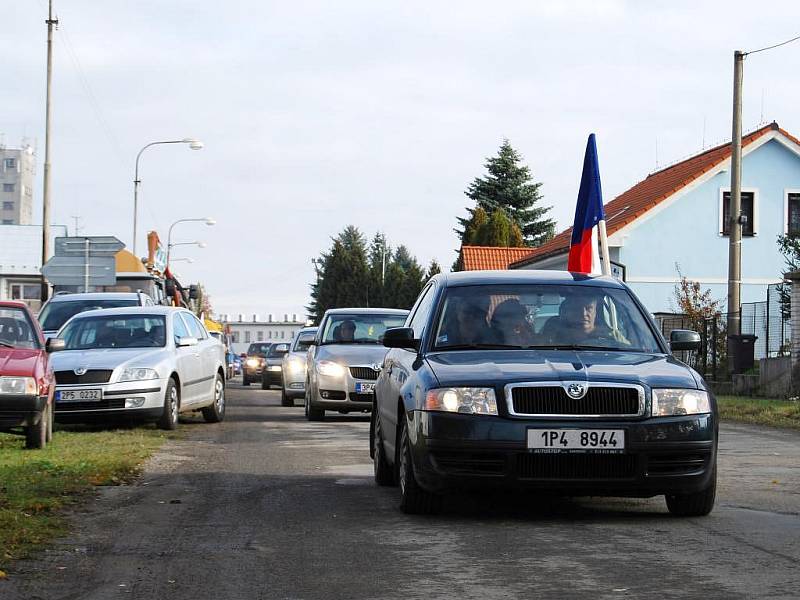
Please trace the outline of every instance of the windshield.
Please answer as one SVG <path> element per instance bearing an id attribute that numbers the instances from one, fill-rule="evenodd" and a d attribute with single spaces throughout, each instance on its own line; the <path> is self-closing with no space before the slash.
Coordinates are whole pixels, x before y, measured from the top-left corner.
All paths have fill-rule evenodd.
<path id="1" fill-rule="evenodd" d="M 317 333 L 309 331 L 310 332 L 304 332 L 299 334 L 295 340 L 293 348 L 293 352 L 299 352 L 307 350 L 310 345 L 312 345 Z"/>
<path id="2" fill-rule="evenodd" d="M 269 350 L 271 343 L 265 343 L 261 344 L 257 343 L 253 343 L 248 347 L 247 355 L 252 356 L 257 356 L 264 357 Z"/>
<path id="3" fill-rule="evenodd" d="M 60 334 L 60 338 L 65 339 L 65 350 L 73 350 L 103 348 L 133 348 L 162 347 L 166 345 L 165 318 L 160 315 L 111 315 L 78 318 L 70 322 Z"/>
<path id="4" fill-rule="evenodd" d="M 0 308 L 0 348 L 11 348 L 32 349 L 41 348 L 36 332 L 24 310 L 16 308 Z"/>
<path id="5" fill-rule="evenodd" d="M 273 344 L 270 349 L 268 355 L 269 358 L 273 358 L 282 356 L 288 352 L 289 348 L 288 344 Z"/>
<path id="6" fill-rule="evenodd" d="M 447 294 L 436 331 L 435 350 L 481 348 L 545 348 L 556 349 L 565 348 L 662 352 L 656 338 L 639 309 L 625 290 L 571 285 L 519 285 L 451 287 Z"/>
<path id="7" fill-rule="evenodd" d="M 131 299 L 118 299 L 114 300 L 110 299 L 95 299 L 91 300 L 77 300 L 59 301 L 51 302 L 46 305 L 38 316 L 39 321 L 42 327 L 46 331 L 57 331 L 72 317 L 77 314 L 90 310 L 121 307 L 137 306 L 139 301 Z"/>
<path id="8" fill-rule="evenodd" d="M 326 321 L 321 344 L 377 344 L 381 343 L 385 329 L 403 326 L 406 316 L 389 314 L 332 314 Z"/>

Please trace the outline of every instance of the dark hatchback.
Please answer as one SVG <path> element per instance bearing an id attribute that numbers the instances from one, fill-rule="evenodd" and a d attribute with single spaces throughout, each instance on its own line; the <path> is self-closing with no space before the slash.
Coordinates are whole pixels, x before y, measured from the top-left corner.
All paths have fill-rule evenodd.
<path id="1" fill-rule="evenodd" d="M 649 497 L 664 494 L 671 513 L 686 516 L 706 515 L 714 508 L 718 422 L 715 398 L 697 372 L 673 357 L 669 351 L 699 348 L 699 335 L 688 331 L 674 331 L 668 345 L 640 302 L 624 284 L 611 278 L 550 271 L 510 271 L 506 272 L 472 272 L 436 275 L 423 289 L 403 328 L 387 330 L 383 342 L 389 349 L 378 381 L 370 435 L 376 482 L 381 485 L 400 485 L 401 509 L 412 514 L 438 512 L 444 494 L 471 489 L 527 489 L 556 494 Z"/>

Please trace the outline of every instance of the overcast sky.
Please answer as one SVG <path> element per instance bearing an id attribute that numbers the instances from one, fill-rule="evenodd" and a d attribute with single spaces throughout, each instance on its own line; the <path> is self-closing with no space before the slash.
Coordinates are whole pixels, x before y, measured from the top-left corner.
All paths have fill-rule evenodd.
<path id="1" fill-rule="evenodd" d="M 140 250 L 147 230 L 157 229 L 165 240 L 168 225 L 179 218 L 213 216 L 218 225 L 184 224 L 175 227 L 175 241 L 205 240 L 206 249 L 176 248 L 174 256 L 192 256 L 195 263 L 177 263 L 182 280 L 204 282 L 219 313 L 302 313 L 314 273 L 310 259 L 329 246 L 331 237 L 351 222 L 369 236 L 383 230 L 393 245 L 405 243 L 421 262 L 452 263 L 458 243 L 452 230 L 467 203 L 463 191 L 506 137 L 522 153 L 561 229 L 571 224 L 587 134 L 596 132 L 606 202 L 652 171 L 730 137 L 733 50 L 759 48 L 800 34 L 799 1 L 657 1 L 381 2 L 146 0 L 54 0 L 61 27 L 55 43 L 53 154 L 53 220 L 73 227 L 72 215 L 80 216 L 81 234 L 112 234 L 130 244 L 135 153 L 147 142 L 195 136 L 207 145 L 201 152 L 180 145 L 149 148 L 141 162 Z M 44 127 L 46 0 L 6 3 L 0 28 L 0 132 L 11 147 L 25 135 L 38 143 L 38 160 L 35 196 L 40 216 Z M 800 134 L 800 42 L 746 59 L 744 81 L 744 129 L 775 119 L 792 133 Z"/>

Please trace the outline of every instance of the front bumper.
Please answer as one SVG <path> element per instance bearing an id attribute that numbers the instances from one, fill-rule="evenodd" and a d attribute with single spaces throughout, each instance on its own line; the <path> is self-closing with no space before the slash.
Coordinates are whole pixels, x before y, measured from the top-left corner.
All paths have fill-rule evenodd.
<path id="1" fill-rule="evenodd" d="M 47 396 L 29 395 L 20 395 L 0 394 L 0 429 L 8 429 L 16 427 L 23 427 L 36 424 L 39 420 L 41 414 L 47 403 Z"/>
<path id="2" fill-rule="evenodd" d="M 371 411 L 373 406 L 374 393 L 365 393 L 356 391 L 357 384 L 361 383 L 374 385 L 374 380 L 354 379 L 347 368 L 344 377 L 333 377 L 317 374 L 316 388 L 309 400 L 311 407 L 327 410 L 350 411 Z"/>
<path id="3" fill-rule="evenodd" d="M 262 375 L 262 379 L 266 382 L 270 384 L 281 385 L 283 384 L 283 374 L 282 369 L 272 370 L 268 367 L 263 370 Z"/>
<path id="4" fill-rule="evenodd" d="M 69 385 L 56 385 L 55 417 L 58 422 L 74 422 L 97 416 L 121 415 L 130 416 L 137 415 L 149 418 L 157 418 L 163 413 L 164 403 L 164 392 L 167 384 L 166 380 L 145 380 L 119 383 Z M 102 389 L 102 399 L 85 401 L 58 401 L 58 395 L 59 391 L 76 391 L 90 389 Z"/>
<path id="5" fill-rule="evenodd" d="M 577 495 L 604 495 L 646 497 L 662 494 L 696 493 L 708 486 L 713 476 L 716 459 L 717 425 L 712 414 L 649 419 L 637 421 L 615 420 L 540 420 L 452 414 L 437 412 L 414 411 L 409 429 L 415 475 L 420 485 L 429 491 L 438 492 L 463 489 L 507 488 L 516 489 L 532 489 Z M 536 454 L 527 449 L 527 431 L 531 428 L 623 429 L 626 443 L 624 454 L 579 453 Z"/>

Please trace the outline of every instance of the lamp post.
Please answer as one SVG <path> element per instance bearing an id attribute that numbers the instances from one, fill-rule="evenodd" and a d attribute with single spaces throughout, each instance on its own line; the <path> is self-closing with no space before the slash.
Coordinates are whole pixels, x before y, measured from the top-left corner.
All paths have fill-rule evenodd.
<path id="1" fill-rule="evenodd" d="M 171 247 L 175 245 L 182 245 L 186 244 L 191 245 L 197 245 L 202 248 L 206 245 L 201 242 L 190 242 L 178 244 L 172 244 L 171 237 L 172 230 L 176 224 L 187 222 L 202 222 L 209 226 L 213 226 L 216 224 L 216 220 L 211 217 L 204 217 L 202 218 L 190 218 L 180 219 L 172 223 L 168 229 L 167 250 L 167 266 L 170 262 L 170 255 Z"/>
<path id="2" fill-rule="evenodd" d="M 139 175 L 139 161 L 142 154 L 146 149 L 154 145 L 171 144 L 188 144 L 191 149 L 196 150 L 201 150 L 204 146 L 202 142 L 193 138 L 186 138 L 179 140 L 171 140 L 157 141 L 146 144 L 137 154 L 135 165 L 134 194 L 133 236 L 132 244 L 133 254 L 137 255 L 137 231 L 138 209 L 138 189 L 141 182 Z"/>

